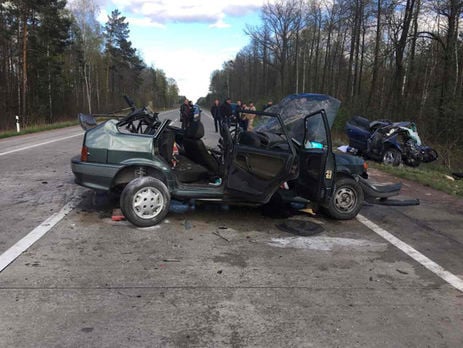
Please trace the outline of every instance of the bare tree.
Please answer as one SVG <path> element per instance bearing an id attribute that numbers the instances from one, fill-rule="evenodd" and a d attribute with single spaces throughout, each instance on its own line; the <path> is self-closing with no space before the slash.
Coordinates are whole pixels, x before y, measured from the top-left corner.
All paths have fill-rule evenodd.
<path id="1" fill-rule="evenodd" d="M 282 94 L 287 90 L 285 77 L 287 70 L 288 54 L 291 40 L 296 37 L 302 26 L 302 0 L 291 0 L 287 1 L 279 0 L 274 3 L 267 3 L 263 6 L 262 13 L 262 19 L 265 24 L 265 28 L 268 29 L 268 36 L 265 30 L 259 28 L 247 27 L 246 32 L 254 40 L 266 48 L 273 56 L 279 72 L 280 82 L 280 90 Z"/>

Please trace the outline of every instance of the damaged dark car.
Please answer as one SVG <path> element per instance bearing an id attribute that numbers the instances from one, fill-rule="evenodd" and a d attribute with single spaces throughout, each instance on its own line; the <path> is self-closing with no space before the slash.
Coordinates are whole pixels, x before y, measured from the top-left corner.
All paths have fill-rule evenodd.
<path id="1" fill-rule="evenodd" d="M 434 161 L 438 158 L 437 152 L 430 147 L 423 144 L 418 134 L 415 122 L 393 122 L 385 120 L 370 121 L 362 116 L 354 116 L 351 120 L 346 123 L 345 131 L 349 139 L 349 146 L 359 155 L 388 165 L 397 166 L 403 164 L 413 167 L 417 167 L 422 163 L 428 163 Z"/>
<path id="2" fill-rule="evenodd" d="M 80 116 L 81 122 L 86 129 L 80 156 L 73 157 L 71 164 L 76 183 L 95 190 L 120 193 L 120 206 L 125 217 L 135 225 L 144 227 L 158 224 L 168 213 L 171 198 L 182 201 L 197 200 L 259 205 L 295 202 L 311 202 L 318 209 L 336 219 L 353 219 L 362 207 L 365 196 L 382 199 L 399 194 L 400 184 L 379 185 L 369 182 L 364 159 L 346 154 L 334 154 L 332 147 L 330 130 L 341 102 L 329 96 L 314 94 L 290 95 L 264 112 L 245 111 L 250 125 L 245 131 L 237 125 L 230 126 L 223 122 L 220 129 L 221 138 L 216 149 L 208 149 L 203 141 L 204 127 L 201 121 L 195 119 L 186 130 L 171 125 L 171 120 L 161 120 L 157 114 L 146 108 L 137 109 L 132 103 L 132 111 L 121 120 L 111 119 L 98 125 L 91 116 Z"/>

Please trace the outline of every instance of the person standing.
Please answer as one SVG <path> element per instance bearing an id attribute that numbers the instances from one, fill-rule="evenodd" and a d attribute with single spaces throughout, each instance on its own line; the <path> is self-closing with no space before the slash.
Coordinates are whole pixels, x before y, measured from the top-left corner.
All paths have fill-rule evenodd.
<path id="1" fill-rule="evenodd" d="M 247 103 L 242 103 L 241 106 L 241 111 L 238 116 L 238 123 L 241 128 L 245 131 L 247 130 L 247 124 L 246 113 L 245 113 L 248 108 L 246 104 Z"/>
<path id="2" fill-rule="evenodd" d="M 181 127 L 182 129 L 186 129 L 188 125 L 190 118 L 191 111 L 190 109 L 189 100 L 186 98 L 185 98 L 183 103 L 180 108 L 180 115 Z"/>
<path id="3" fill-rule="evenodd" d="M 252 131 L 254 127 L 254 120 L 256 115 L 248 113 L 249 114 L 246 114 L 247 125 L 246 129 L 249 131 Z M 248 110 L 252 111 L 256 111 L 256 107 L 255 107 L 253 102 L 251 101 L 249 101 L 248 106 Z"/>
<path id="4" fill-rule="evenodd" d="M 273 101 L 271 100 L 269 100 L 267 104 L 267 105 L 264 106 L 263 111 L 264 111 L 270 107 L 273 106 Z"/>
<path id="5" fill-rule="evenodd" d="M 231 98 L 227 97 L 223 103 L 220 107 L 220 109 L 221 121 L 225 123 L 227 126 L 228 128 L 230 125 L 231 119 L 233 115 L 233 112 L 231 104 Z"/>
<path id="6" fill-rule="evenodd" d="M 210 111 L 214 121 L 215 130 L 216 134 L 218 132 L 218 128 L 220 124 L 220 118 L 221 120 L 220 111 L 220 103 L 219 99 L 215 99 L 213 104 L 211 107 Z"/>

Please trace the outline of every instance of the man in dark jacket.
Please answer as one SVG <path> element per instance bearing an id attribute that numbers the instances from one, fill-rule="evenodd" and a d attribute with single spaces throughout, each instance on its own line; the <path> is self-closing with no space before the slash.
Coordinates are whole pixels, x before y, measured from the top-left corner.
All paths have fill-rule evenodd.
<path id="1" fill-rule="evenodd" d="M 220 123 L 221 119 L 220 110 L 220 104 L 219 99 L 215 99 L 213 104 L 210 110 L 212 116 L 214 120 L 215 132 L 217 133 L 218 131 L 218 127 Z"/>
<path id="2" fill-rule="evenodd" d="M 231 119 L 233 115 L 233 113 L 231 103 L 231 98 L 226 98 L 224 102 L 220 107 L 221 121 L 225 123 L 228 127 L 230 125 Z"/>
<path id="3" fill-rule="evenodd" d="M 268 102 L 263 108 L 263 112 L 264 111 L 270 107 L 273 106 L 273 102 L 271 100 L 269 101 Z"/>
<path id="4" fill-rule="evenodd" d="M 190 108 L 189 101 L 186 97 L 183 103 L 180 108 L 180 117 L 181 125 L 182 129 L 186 129 L 190 120 L 191 111 Z"/>

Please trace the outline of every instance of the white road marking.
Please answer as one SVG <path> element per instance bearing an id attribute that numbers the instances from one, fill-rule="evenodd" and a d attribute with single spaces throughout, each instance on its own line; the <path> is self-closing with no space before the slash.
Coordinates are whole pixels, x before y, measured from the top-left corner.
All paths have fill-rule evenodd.
<path id="1" fill-rule="evenodd" d="M 40 143 L 23 147 L 16 149 L 4 152 L 0 152 L 0 156 L 2 156 L 13 153 L 25 150 L 52 143 L 64 140 L 83 135 L 83 133 L 79 133 L 74 135 L 63 137 Z"/>
<path id="2" fill-rule="evenodd" d="M 357 220 L 377 234 L 402 251 L 429 270 L 461 292 L 463 292 L 463 280 L 455 275 L 449 272 L 439 265 L 412 247 L 391 234 L 368 219 L 361 215 L 357 215 Z"/>
<path id="3" fill-rule="evenodd" d="M 78 204 L 79 200 L 75 199 L 65 205 L 60 211 L 56 213 L 51 216 L 30 232 L 24 237 L 11 247 L 2 254 L 0 256 L 0 273 L 11 263 L 18 257 L 26 250 L 42 237 L 52 228 L 65 217 L 68 213 L 72 211 L 77 204 Z"/>

